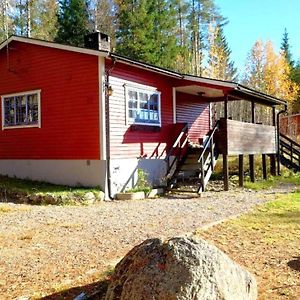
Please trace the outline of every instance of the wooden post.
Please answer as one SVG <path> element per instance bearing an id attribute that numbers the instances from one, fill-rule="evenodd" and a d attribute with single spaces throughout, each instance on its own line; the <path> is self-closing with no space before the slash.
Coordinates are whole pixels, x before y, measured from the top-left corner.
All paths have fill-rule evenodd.
<path id="1" fill-rule="evenodd" d="M 228 95 L 225 96 L 224 105 L 224 118 L 227 119 L 228 119 Z"/>
<path id="2" fill-rule="evenodd" d="M 263 175 L 263 179 L 266 180 L 267 178 L 267 169 L 266 158 L 266 154 L 262 154 L 262 165 Z"/>
<path id="3" fill-rule="evenodd" d="M 252 154 L 250 155 L 249 156 L 249 160 L 250 176 L 251 182 L 255 182 L 255 178 L 254 167 L 254 155 Z"/>
<path id="4" fill-rule="evenodd" d="M 270 157 L 270 172 L 272 176 L 276 176 L 276 156 L 273 154 L 271 154 Z M 275 126 L 276 126 L 276 109 L 274 105 L 272 108 L 272 125 Z"/>
<path id="5" fill-rule="evenodd" d="M 255 102 L 253 101 L 251 101 L 251 122 L 254 123 L 255 123 Z"/>
<path id="6" fill-rule="evenodd" d="M 228 156 L 227 154 L 223 154 L 223 168 L 224 184 L 224 191 L 228 191 L 229 189 L 229 177 L 228 160 Z"/>
<path id="7" fill-rule="evenodd" d="M 239 186 L 242 187 L 244 186 L 244 164 L 243 155 L 239 155 Z"/>
<path id="8" fill-rule="evenodd" d="M 276 158 L 274 154 L 271 154 L 270 157 L 270 172 L 272 176 L 276 176 Z"/>

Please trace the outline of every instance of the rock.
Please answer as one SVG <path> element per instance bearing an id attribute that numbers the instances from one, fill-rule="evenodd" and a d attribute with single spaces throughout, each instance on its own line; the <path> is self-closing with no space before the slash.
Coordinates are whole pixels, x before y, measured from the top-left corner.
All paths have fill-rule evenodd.
<path id="1" fill-rule="evenodd" d="M 86 192 L 88 193 L 85 193 L 84 197 L 84 201 L 88 203 L 89 204 L 93 204 L 96 200 L 96 199 L 95 195 L 91 192 Z"/>
<path id="2" fill-rule="evenodd" d="M 255 278 L 247 271 L 234 262 L 225 254 L 217 248 L 204 240 L 195 240 L 190 238 L 176 237 L 163 242 L 159 239 L 150 239 L 145 241 L 131 250 L 120 262 L 116 267 L 107 291 L 105 300 L 140 300 L 144 299 L 167 300 L 173 299 L 188 300 L 194 299 L 209 300 L 250 300 L 257 298 L 257 287 Z"/>

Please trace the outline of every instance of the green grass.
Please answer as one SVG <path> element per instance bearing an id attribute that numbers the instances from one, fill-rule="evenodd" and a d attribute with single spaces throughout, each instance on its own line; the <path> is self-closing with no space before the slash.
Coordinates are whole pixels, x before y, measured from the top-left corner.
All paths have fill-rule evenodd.
<path id="1" fill-rule="evenodd" d="M 60 185 L 56 185 L 44 182 L 28 180 L 15 178 L 11 178 L 6 176 L 0 176 L 0 191 L 3 197 L 7 197 L 6 196 L 10 197 L 14 194 L 18 194 L 28 196 L 36 195 L 41 197 L 50 195 L 55 198 L 62 200 L 57 202 L 68 204 L 69 203 L 76 202 L 76 200 L 83 200 L 85 193 L 92 192 L 96 197 L 99 197 L 101 192 L 100 188 L 77 187 L 73 187 Z"/>
<path id="2" fill-rule="evenodd" d="M 282 242 L 300 237 L 294 233 L 299 232 L 300 226 L 300 190 L 296 191 L 296 192 L 285 195 L 277 196 L 277 199 L 258 207 L 253 213 L 247 214 L 237 219 L 232 221 L 234 225 L 258 231 L 264 230 L 264 240 L 268 242 L 273 241 Z"/>
<path id="3" fill-rule="evenodd" d="M 261 190 L 276 187 L 282 184 L 290 184 L 299 185 L 300 188 L 300 173 L 293 173 L 286 170 L 283 170 L 282 175 L 273 177 L 273 176 L 269 177 L 269 179 L 265 180 L 258 180 L 255 182 L 246 181 L 244 184 L 245 187 L 250 189 L 257 190 Z"/>

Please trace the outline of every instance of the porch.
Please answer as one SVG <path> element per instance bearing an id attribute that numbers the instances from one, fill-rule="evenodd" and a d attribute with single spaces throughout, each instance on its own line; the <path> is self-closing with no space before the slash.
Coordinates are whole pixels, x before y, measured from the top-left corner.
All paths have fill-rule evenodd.
<path id="1" fill-rule="evenodd" d="M 251 181 L 255 181 L 255 164 L 254 155 L 261 155 L 262 161 L 263 178 L 267 179 L 267 158 L 270 159 L 270 174 L 275 175 L 280 173 L 278 123 L 279 115 L 286 110 L 286 102 L 233 83 L 200 78 L 193 78 L 193 83 L 186 82 L 183 86 L 173 88 L 173 102 L 175 106 L 174 121 L 178 125 L 178 120 L 183 121 L 182 109 L 184 105 L 187 123 L 183 123 L 181 133 L 174 139 L 174 143 L 167 155 L 167 162 L 172 154 L 176 158 L 168 166 L 167 175 L 172 183 L 172 178 L 181 176 L 186 167 L 186 162 L 194 168 L 194 172 L 200 183 L 198 192 L 204 191 L 218 159 L 221 154 L 223 158 L 223 170 L 224 190 L 229 190 L 228 156 L 238 156 L 239 162 L 239 185 L 243 187 L 244 177 L 244 157 L 249 156 L 250 175 Z M 191 109 L 195 106 L 196 97 L 201 107 L 207 104 L 210 117 L 206 120 L 208 130 L 204 133 L 205 122 L 194 115 L 195 110 Z M 245 103 L 249 113 L 242 115 L 237 108 L 241 102 Z M 190 155 L 192 144 L 194 148 L 193 153 L 194 161 L 192 164 Z M 187 100 L 183 106 L 182 101 L 185 96 Z M 264 111 L 260 116 L 258 111 Z M 194 116 L 195 122 L 190 122 Z M 200 132 L 196 138 L 195 133 Z M 195 85 L 196 79 L 199 85 Z M 192 102 L 190 108 L 188 102 Z M 177 98 L 181 99 L 178 104 Z"/>

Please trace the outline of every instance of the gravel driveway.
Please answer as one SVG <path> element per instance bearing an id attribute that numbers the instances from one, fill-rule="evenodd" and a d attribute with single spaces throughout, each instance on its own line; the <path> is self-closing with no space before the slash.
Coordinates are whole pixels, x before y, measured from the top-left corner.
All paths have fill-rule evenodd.
<path id="1" fill-rule="evenodd" d="M 74 286 L 83 285 L 96 281 L 101 273 L 111 266 L 135 245 L 148 238 L 155 237 L 167 237 L 191 233 L 203 226 L 245 212 L 255 205 L 276 197 L 273 193 L 282 191 L 255 192 L 237 190 L 228 192 L 208 193 L 201 197 L 193 198 L 161 198 L 149 200 L 104 202 L 89 206 L 34 206 L 10 204 L 0 204 L 0 299 L 13 299 L 21 296 L 30 299 L 51 294 Z M 290 187 L 285 187 L 283 192 L 287 191 Z"/>

